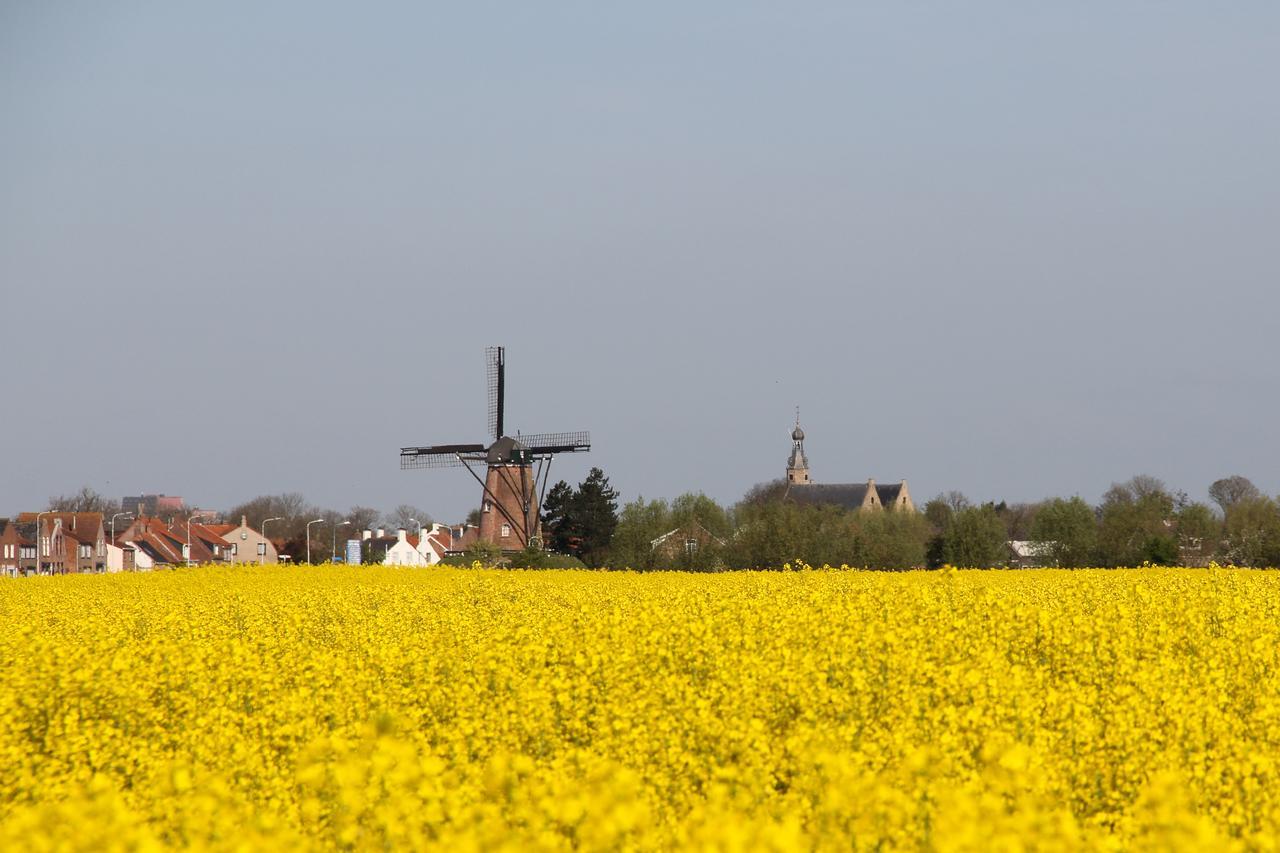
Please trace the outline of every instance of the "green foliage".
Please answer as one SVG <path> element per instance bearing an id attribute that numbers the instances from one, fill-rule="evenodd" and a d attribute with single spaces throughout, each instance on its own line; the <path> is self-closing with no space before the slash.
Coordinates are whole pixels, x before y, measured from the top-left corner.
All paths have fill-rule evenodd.
<path id="1" fill-rule="evenodd" d="M 959 567 L 991 567 L 1005 564 L 1007 551 L 1007 531 L 993 505 L 988 504 L 981 507 L 967 507 L 954 511 L 943 535 L 942 555 L 946 563 Z"/>
<path id="2" fill-rule="evenodd" d="M 588 566 L 601 566 L 604 561 L 618 523 L 617 506 L 618 493 L 612 487 L 601 469 L 593 467 L 584 481 L 574 491 L 563 480 L 556 484 L 544 500 L 542 511 L 543 531 L 548 547 L 557 552 L 574 555 Z"/>
<path id="3" fill-rule="evenodd" d="M 570 527 L 568 515 L 573 495 L 573 488 L 562 479 L 552 487 L 543 500 L 541 518 L 545 543 L 550 550 L 560 553 L 569 553 L 574 534 Z"/>
<path id="4" fill-rule="evenodd" d="M 925 565 L 926 545 L 931 532 L 929 523 L 920 513 L 899 511 L 857 513 L 854 515 L 855 555 L 849 564 L 886 570 L 903 570 Z"/>
<path id="5" fill-rule="evenodd" d="M 798 505 L 787 501 L 752 505 L 739 505 L 740 524 L 724 555 L 726 564 L 733 567 L 772 569 L 800 560 L 812 565 L 852 566 L 887 569 L 904 569 L 923 565 L 929 530 L 928 522 L 916 513 L 848 511 L 836 506 Z"/>
<path id="6" fill-rule="evenodd" d="M 560 569 L 585 568 L 584 564 L 575 557 L 569 555 L 552 553 L 538 548 L 527 548 L 509 557 L 506 565 L 512 568 L 543 569 Z"/>
<path id="7" fill-rule="evenodd" d="M 1036 542 L 1046 544 L 1054 564 L 1063 567 L 1085 567 L 1091 565 L 1094 560 L 1097 547 L 1098 525 L 1095 510 L 1078 496 L 1068 499 L 1056 498 L 1045 502 L 1040 507 L 1031 526 L 1030 539 Z"/>
<path id="8" fill-rule="evenodd" d="M 673 528 L 670 509 L 665 501 L 660 500 L 646 501 L 641 497 L 623 506 L 611 545 L 609 565 L 614 568 L 629 568 L 640 570 L 658 568 L 660 560 L 650 543 Z"/>
<path id="9" fill-rule="evenodd" d="M 1137 566 L 1147 562 L 1161 566 L 1178 562 L 1178 539 L 1173 525 L 1174 499 L 1161 482 L 1152 477 L 1140 475 L 1125 483 L 1113 485 L 1104 496 L 1099 531 L 1099 563 L 1108 566 Z"/>
<path id="10" fill-rule="evenodd" d="M 1259 496 L 1238 500 L 1232 504 L 1226 515 L 1225 526 L 1226 558 L 1235 565 L 1258 567 L 1267 566 L 1280 567 L 1280 504 L 1268 497 Z"/>
<path id="11" fill-rule="evenodd" d="M 485 540 L 477 540 L 463 552 L 464 566 L 477 562 L 487 566 L 497 565 L 501 560 L 502 554 L 501 548 L 496 544 Z"/>
<path id="12" fill-rule="evenodd" d="M 729 515 L 724 508 L 711 498 L 700 492 L 683 494 L 671 502 L 670 513 L 671 529 L 695 521 L 700 524 L 713 535 L 722 539 L 728 538 L 733 531 Z"/>

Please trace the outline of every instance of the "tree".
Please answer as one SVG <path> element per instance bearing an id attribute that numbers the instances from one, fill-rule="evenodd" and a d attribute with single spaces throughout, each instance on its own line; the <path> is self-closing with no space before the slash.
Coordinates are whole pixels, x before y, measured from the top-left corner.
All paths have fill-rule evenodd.
<path id="1" fill-rule="evenodd" d="M 1168 565 L 1177 562 L 1179 550 L 1176 530 L 1174 526 L 1174 499 L 1162 482 L 1153 477 L 1140 475 L 1124 483 L 1115 484 L 1106 492 L 1100 509 L 1099 548 L 1100 563 L 1110 566 L 1134 566 L 1146 563 Z"/>
<path id="2" fill-rule="evenodd" d="M 757 506 L 781 500 L 787 489 L 788 485 L 786 478 L 782 477 L 756 484 L 747 491 L 739 503 L 740 506 Z"/>
<path id="3" fill-rule="evenodd" d="M 652 546 L 652 541 L 673 528 L 670 510 L 666 502 L 662 500 L 646 501 L 642 496 L 622 506 L 610 549 L 609 566 L 619 569 L 628 568 L 638 570 L 658 568 L 658 559 Z"/>
<path id="4" fill-rule="evenodd" d="M 470 510 L 465 519 L 465 524 L 470 526 L 477 527 L 480 525 L 482 514 L 482 510 L 478 507 Z"/>
<path id="5" fill-rule="evenodd" d="M 229 509 L 226 513 L 228 519 L 239 519 L 242 515 L 253 529 L 261 531 L 263 522 L 266 518 L 279 518 L 282 520 L 273 522 L 267 534 L 273 538 L 296 539 L 302 541 L 302 530 L 307 520 L 318 517 L 319 509 L 309 503 L 300 493 L 290 492 L 277 495 L 262 495 Z"/>
<path id="6" fill-rule="evenodd" d="M 562 479 L 552 487 L 543 500 L 541 516 L 544 544 L 549 550 L 564 554 L 570 553 L 573 541 L 579 534 L 570 528 L 570 520 L 568 516 L 574 492 L 572 487 Z"/>
<path id="7" fill-rule="evenodd" d="M 997 513 L 1005 524 L 1009 539 L 1018 540 L 1024 540 L 1032 538 L 1030 532 L 1036 515 L 1042 504 L 1034 503 L 1019 503 L 1009 504 L 1002 501 L 995 506 Z"/>
<path id="8" fill-rule="evenodd" d="M 968 505 L 968 500 L 962 494 L 953 491 L 949 495 L 939 494 L 924 505 L 924 517 L 930 528 L 931 534 L 926 544 L 926 565 L 931 568 L 941 567 L 946 561 L 944 554 L 944 534 L 954 514 L 953 505 Z"/>
<path id="9" fill-rule="evenodd" d="M 357 505 L 351 507 L 346 516 L 352 523 L 352 528 L 358 537 L 363 530 L 374 530 L 381 515 L 378 510 L 370 507 Z"/>
<path id="10" fill-rule="evenodd" d="M 1268 566 L 1280 566 L 1280 503 L 1264 496 L 1242 498 L 1232 503 L 1227 513 L 1224 528 L 1227 560 L 1236 565 L 1257 567 Z"/>
<path id="11" fill-rule="evenodd" d="M 47 508 L 52 511 L 69 512 L 100 512 L 107 518 L 120 511 L 120 505 L 118 501 L 107 498 L 86 485 L 74 494 L 54 497 L 50 497 Z"/>
<path id="12" fill-rule="evenodd" d="M 600 468 L 593 467 L 584 481 L 579 485 L 570 502 L 568 516 L 570 527 L 579 533 L 579 540 L 575 555 L 588 566 L 597 566 L 601 564 L 618 523 L 617 508 L 618 493 L 610 486 L 608 479 Z"/>
<path id="13" fill-rule="evenodd" d="M 1222 523 L 1209 506 L 1199 502 L 1186 502 L 1175 511 L 1174 526 L 1179 549 L 1179 561 L 1185 565 L 1204 565 L 1216 555 L 1222 532 Z"/>
<path id="14" fill-rule="evenodd" d="M 721 539 L 726 539 L 731 535 L 732 526 L 728 512 L 711 498 L 702 493 L 684 493 L 673 500 L 670 507 L 670 516 L 671 528 L 679 527 L 692 521 L 699 523 L 711 534 Z"/>
<path id="15" fill-rule="evenodd" d="M 558 482 L 544 499 L 541 515 L 544 539 L 551 550 L 575 556 L 591 567 L 602 565 L 606 559 L 606 553 L 618 523 L 617 494 L 600 468 L 592 467 L 586 479 L 574 490 L 564 481 Z"/>
<path id="16" fill-rule="evenodd" d="M 1224 517 L 1235 504 L 1243 500 L 1249 500 L 1262 497 L 1260 490 L 1246 477 L 1239 475 L 1232 475 L 1218 480 L 1211 484 L 1208 490 L 1210 497 L 1221 508 Z"/>
<path id="17" fill-rule="evenodd" d="M 404 529 L 410 531 L 416 531 L 419 525 L 429 529 L 432 522 L 431 515 L 423 509 L 407 504 L 401 504 L 386 513 L 383 517 L 385 525 L 390 530 Z"/>
<path id="18" fill-rule="evenodd" d="M 883 570 L 905 570 L 925 565 L 927 543 L 931 534 L 930 524 L 919 512 L 895 511 L 854 513 L 853 523 L 856 546 L 855 555 L 850 564 Z"/>
<path id="19" fill-rule="evenodd" d="M 966 507 L 954 512 L 943 535 L 942 555 L 947 563 L 960 567 L 985 568 L 1004 564 L 1006 555 L 1007 530 L 992 504 L 979 507 Z"/>
<path id="20" fill-rule="evenodd" d="M 1036 514 L 1030 530 L 1030 540 L 1044 544 L 1056 565 L 1066 567 L 1084 567 L 1092 564 L 1096 551 L 1098 535 L 1098 522 L 1094 509 L 1077 495 L 1069 499 L 1055 498 L 1042 504 Z"/>

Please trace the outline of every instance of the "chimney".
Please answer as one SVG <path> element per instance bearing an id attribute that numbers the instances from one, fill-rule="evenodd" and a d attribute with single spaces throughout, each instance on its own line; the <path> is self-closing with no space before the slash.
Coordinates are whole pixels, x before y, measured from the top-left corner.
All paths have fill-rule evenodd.
<path id="1" fill-rule="evenodd" d="M 407 542 L 406 529 L 404 528 L 398 528 L 397 533 L 397 540 L 402 543 Z"/>
<path id="2" fill-rule="evenodd" d="M 362 532 L 362 541 L 368 541 L 372 535 L 372 531 L 368 529 L 364 529 Z"/>
<path id="3" fill-rule="evenodd" d="M 247 520 L 245 515 L 242 515 L 241 520 L 241 526 L 243 527 L 247 527 Z"/>
<path id="4" fill-rule="evenodd" d="M 385 534 L 385 528 L 377 528 L 376 533 L 378 539 L 384 538 Z"/>

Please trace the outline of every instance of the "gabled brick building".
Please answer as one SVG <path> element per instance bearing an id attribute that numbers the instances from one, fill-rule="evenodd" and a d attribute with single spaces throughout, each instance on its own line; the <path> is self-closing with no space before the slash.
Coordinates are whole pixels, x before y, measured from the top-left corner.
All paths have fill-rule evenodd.
<path id="1" fill-rule="evenodd" d="M 105 572 L 107 562 L 106 539 L 102 512 L 60 512 L 20 513 L 17 522 L 35 524 L 38 516 L 41 528 L 40 537 L 40 571 L 49 570 L 54 573 Z"/>

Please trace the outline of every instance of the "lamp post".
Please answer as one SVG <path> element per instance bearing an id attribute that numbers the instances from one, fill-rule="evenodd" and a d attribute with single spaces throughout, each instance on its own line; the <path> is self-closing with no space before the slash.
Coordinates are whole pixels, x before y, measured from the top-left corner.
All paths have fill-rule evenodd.
<path id="1" fill-rule="evenodd" d="M 336 534 L 338 527 L 352 525 L 350 519 L 339 523 L 335 523 L 333 527 L 333 538 L 331 560 L 332 563 L 336 563 Z"/>
<path id="2" fill-rule="evenodd" d="M 186 552 L 185 557 L 187 567 L 190 567 L 192 563 L 191 554 L 191 521 L 199 516 L 192 516 L 187 519 L 186 524 Z"/>
<path id="3" fill-rule="evenodd" d="M 275 521 L 284 520 L 284 517 L 272 517 L 265 519 L 262 523 L 262 533 L 263 539 L 267 541 L 264 543 L 260 555 L 260 565 L 265 564 L 266 547 L 269 542 L 266 535 L 266 526 L 268 522 Z"/>
<path id="4" fill-rule="evenodd" d="M 311 563 L 311 554 L 310 529 L 311 524 L 323 523 L 324 519 L 320 518 L 307 522 L 306 527 L 306 551 L 307 557 L 306 562 L 309 566 Z"/>
<path id="5" fill-rule="evenodd" d="M 36 574 L 40 575 L 41 552 L 41 548 L 43 537 L 40 522 L 40 517 L 46 514 L 51 514 L 52 511 L 42 511 L 36 513 L 36 527 L 35 531 L 36 545 Z M 52 575 L 52 567 L 50 573 Z"/>
<path id="6" fill-rule="evenodd" d="M 133 518 L 133 513 L 120 512 L 113 515 L 111 519 L 111 546 L 116 547 L 116 519 L 123 516 Z M 123 560 L 122 558 L 121 568 L 123 571 Z"/>

